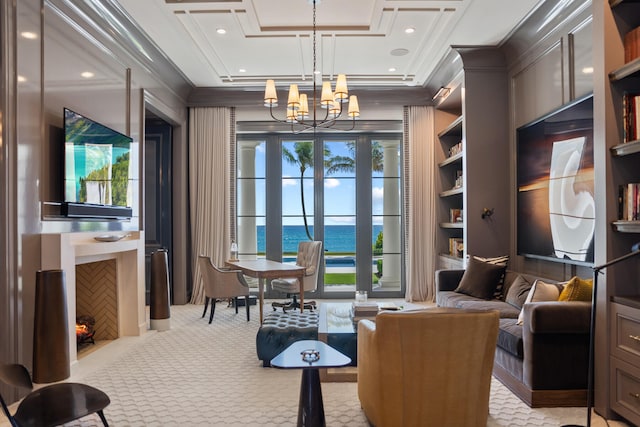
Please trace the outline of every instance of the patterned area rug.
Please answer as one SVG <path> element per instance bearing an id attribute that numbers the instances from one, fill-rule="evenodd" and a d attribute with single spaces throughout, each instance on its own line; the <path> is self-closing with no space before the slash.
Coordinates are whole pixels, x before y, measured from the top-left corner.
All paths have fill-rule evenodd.
<path id="1" fill-rule="evenodd" d="M 251 307 L 252 320 L 247 323 L 242 306 L 238 315 L 223 304 L 219 304 L 212 324 L 201 318 L 203 307 L 195 305 L 175 306 L 171 308 L 171 330 L 162 332 L 151 331 L 142 337 L 122 338 L 81 359 L 71 380 L 84 382 L 99 388 L 109 395 L 111 403 L 104 411 L 111 426 L 290 426 L 296 424 L 301 371 L 264 368 L 256 356 L 255 339 L 259 325 L 257 307 Z M 586 424 L 586 410 L 582 408 L 529 408 L 497 381 L 493 379 L 491 393 L 489 426 L 558 426 L 571 423 Z M 359 404 L 355 383 L 322 383 L 322 389 L 327 426 L 368 426 Z M 67 425 L 72 426 L 88 426 L 101 425 L 97 416 Z M 601 419 L 594 419 L 593 426 L 605 425 Z M 614 422 L 609 425 L 624 425 Z"/>

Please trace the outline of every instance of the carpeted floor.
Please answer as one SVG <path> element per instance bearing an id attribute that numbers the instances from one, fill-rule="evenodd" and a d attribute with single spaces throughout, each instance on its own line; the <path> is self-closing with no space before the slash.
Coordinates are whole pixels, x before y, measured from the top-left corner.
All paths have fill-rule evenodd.
<path id="1" fill-rule="evenodd" d="M 122 338 L 82 358 L 74 370 L 71 380 L 88 383 L 105 391 L 110 397 L 111 403 L 104 411 L 111 426 L 288 426 L 296 424 L 300 375 L 300 371 L 263 368 L 255 353 L 255 337 L 259 325 L 257 307 L 251 307 L 252 320 L 247 323 L 243 310 L 237 316 L 234 310 L 219 303 L 211 326 L 201 316 L 203 307 L 191 305 L 171 307 L 171 330 L 163 332 L 151 331 L 143 336 Z M 530 409 L 497 381 L 492 381 L 489 426 L 557 426 L 570 423 L 586 424 L 586 412 L 585 408 L 552 408 Z M 323 383 L 322 388 L 327 426 L 368 426 L 359 405 L 355 383 Z M 88 426 L 101 425 L 96 415 L 68 426 Z M 598 416 L 593 421 L 594 427 L 607 425 Z M 610 422 L 610 426 L 621 426 L 625 424 Z"/>

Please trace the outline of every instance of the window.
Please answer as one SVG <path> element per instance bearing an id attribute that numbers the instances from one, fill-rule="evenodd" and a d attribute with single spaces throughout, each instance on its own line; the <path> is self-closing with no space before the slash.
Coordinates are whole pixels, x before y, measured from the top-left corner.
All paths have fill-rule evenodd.
<path id="1" fill-rule="evenodd" d="M 238 135 L 237 190 L 237 233 L 240 258 L 265 258 L 294 263 L 299 241 L 311 239 L 324 241 L 324 265 L 319 276 L 318 296 L 328 298 L 352 298 L 355 290 L 366 290 L 373 296 L 401 296 L 404 290 L 402 260 L 401 134 L 385 134 L 384 139 L 372 134 L 330 134 L 313 136 L 276 134 L 260 135 Z"/>

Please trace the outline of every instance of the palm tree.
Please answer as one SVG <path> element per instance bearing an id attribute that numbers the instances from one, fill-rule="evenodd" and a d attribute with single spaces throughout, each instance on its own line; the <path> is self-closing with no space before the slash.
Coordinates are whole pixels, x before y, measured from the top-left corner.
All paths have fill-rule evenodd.
<path id="1" fill-rule="evenodd" d="M 283 146 L 283 157 L 290 164 L 299 166 L 300 174 L 300 188 L 303 222 L 304 220 L 305 231 L 309 240 L 314 240 L 310 232 L 306 214 L 306 208 L 304 198 L 304 174 L 307 169 L 313 167 L 313 141 L 299 141 L 294 144 L 294 154 L 287 148 Z M 351 172 L 355 171 L 355 142 L 345 142 L 352 156 L 331 156 L 331 151 L 327 148 L 324 149 L 324 161 L 327 175 L 339 172 Z M 378 142 L 372 143 L 372 169 L 379 172 L 383 170 L 383 152 Z"/>
<path id="2" fill-rule="evenodd" d="M 303 219 L 306 233 L 309 240 L 313 240 L 308 226 L 304 196 L 304 174 L 307 168 L 313 167 L 313 141 L 301 141 L 294 144 L 295 155 L 290 150 L 283 146 L 283 157 L 288 163 L 299 166 L 300 174 L 300 190 L 302 209 Z"/>
<path id="3" fill-rule="evenodd" d="M 351 172 L 355 171 L 355 143 L 351 141 L 345 143 L 351 154 L 350 156 L 332 156 L 334 157 L 325 156 L 325 166 L 327 175 L 339 172 Z M 372 170 L 376 172 L 383 172 L 383 150 L 378 142 L 372 142 Z"/>

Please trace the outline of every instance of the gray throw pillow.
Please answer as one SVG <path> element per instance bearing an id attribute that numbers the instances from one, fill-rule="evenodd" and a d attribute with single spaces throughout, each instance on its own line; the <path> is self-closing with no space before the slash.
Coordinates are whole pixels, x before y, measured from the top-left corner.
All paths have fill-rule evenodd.
<path id="1" fill-rule="evenodd" d="M 519 275 L 513 280 L 504 301 L 519 309 L 522 308 L 532 286 L 525 278 Z"/>
<path id="2" fill-rule="evenodd" d="M 468 260 L 467 267 L 458 286 L 454 291 L 478 298 L 485 299 L 492 299 L 496 288 L 505 271 L 506 267 L 481 261 L 473 257 Z"/>

